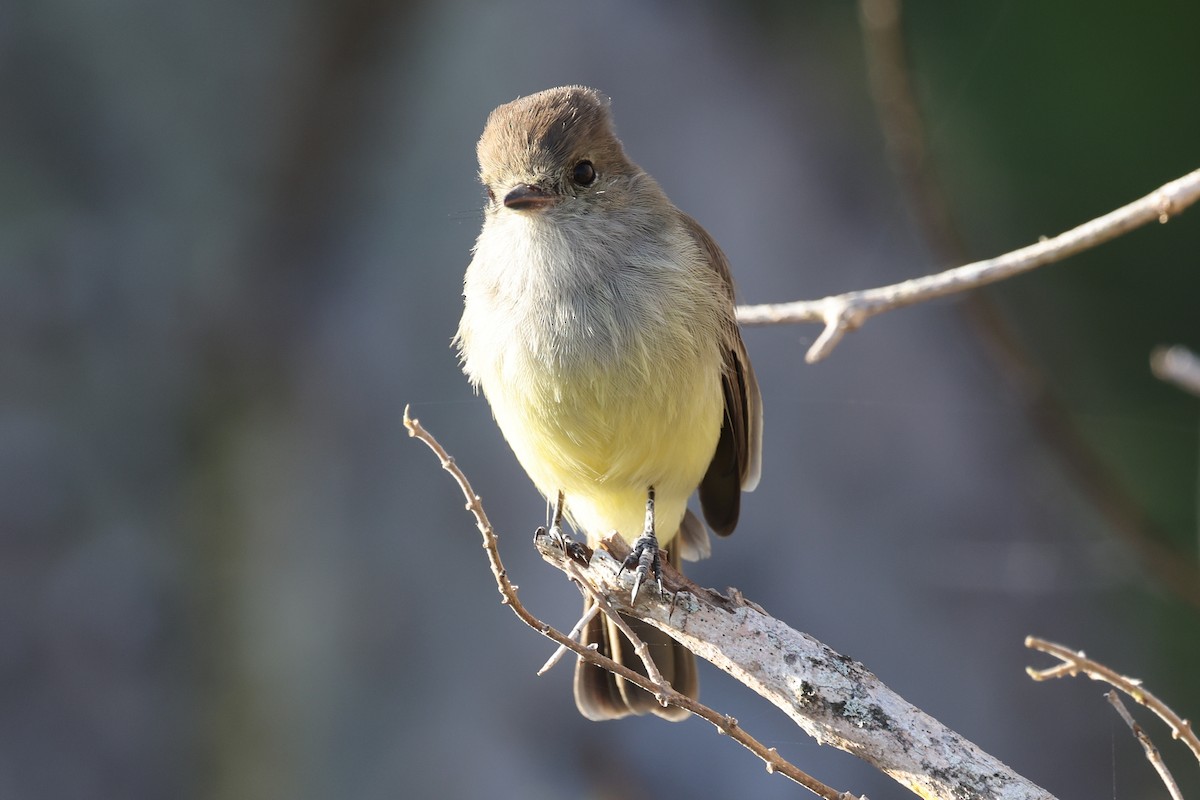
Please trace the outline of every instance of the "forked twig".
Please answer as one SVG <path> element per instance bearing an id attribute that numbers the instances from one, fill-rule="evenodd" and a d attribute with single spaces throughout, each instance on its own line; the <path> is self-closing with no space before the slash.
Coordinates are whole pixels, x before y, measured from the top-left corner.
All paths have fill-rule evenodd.
<path id="1" fill-rule="evenodd" d="M 581 572 L 577 563 L 571 561 L 566 563 L 567 573 L 589 600 L 597 606 L 617 627 L 634 646 L 634 650 L 646 669 L 649 679 L 660 691 L 655 694 L 656 699 L 665 707 L 684 696 L 675 690 L 662 674 L 653 660 L 648 646 L 633 630 L 626 620 L 617 613 L 603 596 L 592 591 Z"/>
<path id="2" fill-rule="evenodd" d="M 601 610 L 600 606 L 592 601 L 579 620 L 566 635 L 573 640 L 577 640 L 585 627 Z M 539 677 L 548 672 L 558 663 L 569 649 L 561 644 L 542 667 L 536 673 Z"/>
<path id="3" fill-rule="evenodd" d="M 1092 679 L 1107 683 L 1123 692 L 1151 710 L 1165 722 L 1171 730 L 1173 738 L 1181 739 L 1200 762 L 1200 741 L 1187 720 L 1180 717 L 1161 700 L 1142 687 L 1139 680 L 1123 676 L 1102 664 L 1086 657 L 1084 653 L 1030 635 L 1025 641 L 1026 647 L 1053 655 L 1063 663 L 1041 670 L 1030 667 L 1026 670 L 1030 677 L 1039 681 L 1068 675 L 1073 677 L 1082 673 Z"/>

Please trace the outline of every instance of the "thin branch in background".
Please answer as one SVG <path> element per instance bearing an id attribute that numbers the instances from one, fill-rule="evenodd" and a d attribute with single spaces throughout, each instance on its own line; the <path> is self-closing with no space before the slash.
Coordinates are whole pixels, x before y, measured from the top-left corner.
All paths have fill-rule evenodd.
<path id="1" fill-rule="evenodd" d="M 999 256 L 896 284 L 822 298 L 818 300 L 738 307 L 738 321 L 745 325 L 824 322 L 825 328 L 806 354 L 806 362 L 814 363 L 826 357 L 847 332 L 858 329 L 870 318 L 884 312 L 987 285 L 1066 258 L 1094 247 L 1153 221 L 1165 222 L 1200 199 L 1200 170 L 1196 170 L 1157 189 L 1144 197 L 1056 236 Z"/>
<path id="2" fill-rule="evenodd" d="M 1083 652 L 1074 651 L 1062 645 L 1031 636 L 1025 640 L 1026 647 L 1050 654 L 1061 660 L 1061 664 L 1042 670 L 1027 667 L 1027 672 L 1031 678 L 1038 681 L 1067 676 L 1075 677 L 1081 673 L 1092 679 L 1107 683 L 1123 692 L 1158 715 L 1170 728 L 1173 738 L 1182 740 L 1200 762 L 1200 739 L 1192 729 L 1188 720 L 1181 718 L 1161 700 L 1142 687 L 1140 681 L 1120 675 L 1102 664 L 1087 658 Z"/>
<path id="3" fill-rule="evenodd" d="M 810 364 L 824 359 L 849 331 L 858 329 L 871 317 L 893 309 L 973 289 L 1067 258 L 1157 219 L 1164 223 L 1200 198 L 1200 169 L 1122 208 L 1055 237 L 997 257 L 893 285 L 806 301 L 738 307 L 738 320 L 746 325 L 818 322 L 826 326 L 805 356 Z M 894 170 L 910 202 L 910 207 L 932 248 L 947 260 L 961 260 L 964 251 L 951 222 L 948 206 L 928 157 L 920 112 L 911 83 L 902 32 L 900 0 L 859 0 L 871 91 Z"/>
<path id="4" fill-rule="evenodd" d="M 668 685 L 658 685 L 631 669 L 583 645 L 539 619 L 526 609 L 517 597 L 517 588 L 509 579 L 498 552 L 497 536 L 484 510 L 481 499 L 473 490 L 465 474 L 435 438 L 411 417 L 406 405 L 403 420 L 410 436 L 419 439 L 437 456 L 442 466 L 454 479 L 466 499 L 466 509 L 472 513 L 483 539 L 484 548 L 503 604 L 508 605 L 522 622 L 587 662 L 612 672 L 653 694 L 667 696 L 669 703 L 684 708 L 709 722 L 721 733 L 729 736 L 764 761 L 768 772 L 782 774 L 825 800 L 856 800 L 854 795 L 837 791 L 814 778 L 781 757 L 774 748 L 768 748 L 741 728 L 735 719 L 676 692 Z"/>
<path id="5" fill-rule="evenodd" d="M 1049 442 L 1096 507 L 1137 555 L 1141 564 L 1156 581 L 1178 597 L 1200 610 L 1200 567 L 1193 558 L 1176 550 L 1115 476 L 1076 427 L 1056 395 L 1049 390 L 1046 374 L 1031 360 L 1012 332 L 1009 325 L 979 292 L 966 295 L 966 310 L 984 334 L 981 341 L 1024 402 L 1025 412 L 1042 438 Z M 900 0 L 860 0 L 859 8 L 871 95 L 888 150 L 889 161 L 912 217 L 939 263 L 963 263 L 969 255 L 954 225 L 949 203 L 927 146 L 922 114 L 913 84 L 904 33 Z"/>
<path id="6" fill-rule="evenodd" d="M 1142 746 L 1147 758 L 1165 784 L 1173 800 L 1183 800 L 1183 796 L 1177 784 L 1165 763 L 1164 763 L 1158 750 L 1149 737 L 1141 727 L 1133 718 L 1114 688 L 1106 694 L 1106 698 L 1126 723 L 1135 737 Z"/>
<path id="7" fill-rule="evenodd" d="M 1161 380 L 1171 383 L 1195 395 L 1200 397 L 1200 357 L 1182 345 L 1158 348 L 1151 354 L 1151 367 L 1153 374 Z"/>
<path id="8" fill-rule="evenodd" d="M 889 163 L 906 200 L 906 206 L 938 261 L 944 264 L 965 262 L 965 250 L 953 222 L 951 212 L 926 145 L 925 126 L 912 82 L 903 30 L 900 0 L 860 0 L 859 9 L 870 92 L 889 156 Z"/>

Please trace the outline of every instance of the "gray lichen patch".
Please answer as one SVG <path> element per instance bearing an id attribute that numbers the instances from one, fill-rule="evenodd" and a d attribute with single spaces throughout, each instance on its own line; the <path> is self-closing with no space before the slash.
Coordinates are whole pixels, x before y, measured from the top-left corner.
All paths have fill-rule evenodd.
<path id="1" fill-rule="evenodd" d="M 850 698 L 844 701 L 839 701 L 829 704 L 832 712 L 859 728 L 869 728 L 873 730 L 891 730 L 891 719 L 884 710 L 877 704 L 864 702 L 856 698 Z"/>
<path id="2" fill-rule="evenodd" d="M 993 800 L 1003 794 L 1006 787 L 1011 784 L 1011 779 L 999 772 L 987 774 L 973 774 L 968 771 L 951 768 L 940 768 L 926 762 L 921 762 L 929 776 L 953 787 L 953 797 L 957 800 Z"/>

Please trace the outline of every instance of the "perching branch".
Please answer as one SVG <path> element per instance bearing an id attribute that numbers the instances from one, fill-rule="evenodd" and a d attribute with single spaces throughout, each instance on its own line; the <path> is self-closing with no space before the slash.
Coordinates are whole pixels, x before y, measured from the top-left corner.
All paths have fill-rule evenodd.
<path id="1" fill-rule="evenodd" d="M 993 258 L 892 285 L 826 297 L 818 300 L 738 307 L 738 321 L 745 325 L 822 322 L 825 328 L 806 354 L 806 361 L 812 364 L 826 357 L 846 333 L 862 326 L 868 319 L 883 312 L 990 284 L 1066 258 L 1110 240 L 1155 220 L 1164 223 L 1200 199 L 1200 170 L 1196 170 L 1159 188 L 1142 198 L 1057 236 Z"/>
<path id="2" fill-rule="evenodd" d="M 1182 345 L 1158 348 L 1151 354 L 1151 367 L 1153 374 L 1161 380 L 1169 382 L 1195 395 L 1200 397 L 1200 357 Z"/>
<path id="3" fill-rule="evenodd" d="M 1092 679 L 1107 683 L 1120 690 L 1151 710 L 1163 720 L 1171 730 L 1173 738 L 1182 739 L 1200 762 L 1200 741 L 1187 720 L 1180 717 L 1158 698 L 1143 688 L 1139 680 L 1122 676 L 1105 666 L 1086 657 L 1084 653 L 1071 650 L 1065 646 L 1030 636 L 1024 641 L 1027 647 L 1053 655 L 1063 663 L 1041 670 L 1027 667 L 1027 673 L 1035 680 L 1045 680 L 1069 675 L 1073 677 L 1082 673 Z"/>
<path id="4" fill-rule="evenodd" d="M 636 607 L 629 607 L 631 575 L 618 576 L 627 545 L 615 536 L 594 552 L 585 568 L 544 535 L 535 540 L 542 557 L 564 571 L 609 613 L 627 614 L 656 626 L 781 708 L 803 729 L 820 742 L 834 745 L 867 761 L 922 797 L 976 797 L 985 800 L 1053 800 L 1051 795 L 896 695 L 860 664 L 776 620 L 735 592 L 732 599 L 699 587 L 665 565 L 664 583 L 674 594 L 674 601 L 659 598 L 655 592 L 642 592 Z M 653 681 L 581 644 L 536 618 L 520 602 L 499 557 L 496 536 L 477 496 L 452 458 L 405 410 L 404 423 L 410 434 L 427 444 L 459 485 L 476 520 L 502 599 L 523 622 L 588 662 L 596 664 L 656 695 L 662 702 L 688 709 L 762 758 L 770 771 L 784 774 L 827 800 L 845 800 L 850 797 L 815 780 L 746 733 L 735 720 L 675 691 L 668 683 Z"/>
<path id="5" fill-rule="evenodd" d="M 595 664 L 664 699 L 669 703 L 684 708 L 714 725 L 720 733 L 728 735 L 763 760 L 769 772 L 782 774 L 826 800 L 856 800 L 852 794 L 839 792 L 817 780 L 782 758 L 774 748 L 768 748 L 742 729 L 734 718 L 720 713 L 677 692 L 667 684 L 657 685 L 638 673 L 583 645 L 539 619 L 526 609 L 517 596 L 517 588 L 509 579 L 498 552 L 497 537 L 484 511 L 480 497 L 475 494 L 466 476 L 435 438 L 424 429 L 417 420 L 411 418 L 406 406 L 403 420 L 409 435 L 422 441 L 435 453 L 444 469 L 451 474 L 467 500 L 466 509 L 471 512 L 482 535 L 484 547 L 504 605 L 508 605 L 522 622 L 587 662 Z M 545 543 L 547 537 L 539 537 L 539 543 Z M 566 564 L 575 564 L 568 559 Z"/>
<path id="6" fill-rule="evenodd" d="M 615 535 L 602 543 L 586 569 L 580 568 L 549 542 L 538 543 L 543 558 L 586 583 L 596 597 L 603 597 L 616 612 L 643 620 L 665 632 L 784 711 L 793 721 L 821 744 L 828 744 L 860 757 L 922 797 L 1047 798 L 1052 796 L 894 693 L 862 665 L 777 620 L 735 592 L 731 598 L 700 587 L 664 564 L 664 583 L 675 599 L 660 599 L 655 592 L 642 593 L 636 605 L 630 606 L 630 576 L 617 576 L 628 546 Z"/>
<path id="7" fill-rule="evenodd" d="M 1106 694 L 1106 698 L 1129 727 L 1134 736 L 1142 746 L 1148 760 L 1158 773 L 1168 790 L 1173 800 L 1183 800 L 1182 794 L 1170 771 L 1163 760 L 1157 748 L 1142 728 L 1133 718 L 1114 688 Z"/>

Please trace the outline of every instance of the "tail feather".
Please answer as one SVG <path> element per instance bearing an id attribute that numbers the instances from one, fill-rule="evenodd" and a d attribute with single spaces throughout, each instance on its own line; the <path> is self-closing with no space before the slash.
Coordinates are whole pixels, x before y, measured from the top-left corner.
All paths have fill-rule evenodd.
<path id="1" fill-rule="evenodd" d="M 598 721 L 652 713 L 667 720 L 678 721 L 687 718 L 689 712 L 676 707 L 663 707 L 653 695 L 606 670 L 591 664 L 577 662 L 574 683 L 575 700 L 580 713 L 587 718 Z M 655 664 L 666 680 L 678 691 L 692 698 L 698 697 L 698 672 L 694 654 L 653 626 L 635 619 L 623 617 L 638 637 L 647 644 Z M 583 644 L 596 644 L 598 652 L 643 675 L 646 671 L 631 642 L 612 621 L 599 614 L 590 621 L 580 637 Z M 674 547 L 668 547 L 673 562 L 677 561 Z"/>

